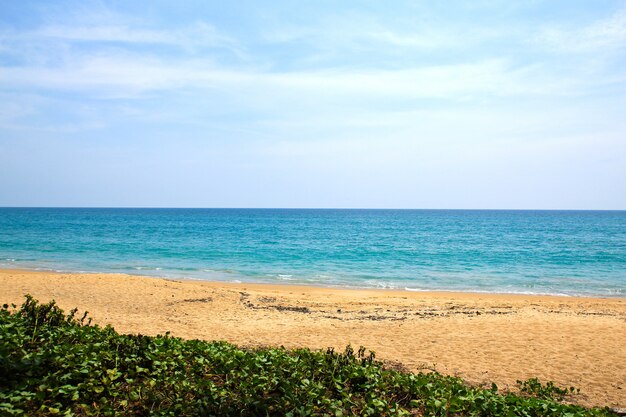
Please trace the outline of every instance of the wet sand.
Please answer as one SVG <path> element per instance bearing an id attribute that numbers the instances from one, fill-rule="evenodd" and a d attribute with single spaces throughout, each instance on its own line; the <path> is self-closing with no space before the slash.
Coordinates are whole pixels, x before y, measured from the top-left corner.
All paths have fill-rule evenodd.
<path id="1" fill-rule="evenodd" d="M 280 285 L 238 284 L 215 282 L 185 281 L 112 274 L 67 274 L 43 272 L 0 270 L 0 303 L 22 303 L 24 294 L 30 294 L 41 301 L 55 300 L 66 310 L 76 307 L 89 312 L 95 323 L 112 325 L 120 332 L 152 335 L 170 331 L 173 336 L 211 340 L 225 340 L 243 346 L 278 346 L 323 349 L 331 346 L 341 351 L 346 345 L 363 346 L 376 352 L 377 358 L 396 362 L 413 371 L 434 369 L 442 373 L 455 375 L 475 384 L 496 382 L 500 388 L 514 388 L 516 380 L 537 377 L 544 381 L 552 380 L 559 385 L 578 387 L 582 391 L 571 400 L 584 405 L 626 407 L 626 298 L 613 299 L 464 293 L 391 291 L 387 290 L 352 290 Z"/>

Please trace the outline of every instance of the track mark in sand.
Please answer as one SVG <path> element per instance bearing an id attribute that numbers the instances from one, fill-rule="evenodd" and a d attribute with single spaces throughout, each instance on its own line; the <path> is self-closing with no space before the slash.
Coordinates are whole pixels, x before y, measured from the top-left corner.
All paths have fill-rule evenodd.
<path id="1" fill-rule="evenodd" d="M 182 302 L 191 303 L 201 303 L 212 302 L 214 298 L 210 297 L 206 297 L 204 298 L 196 298 L 186 299 L 182 300 Z"/>
<path id="2" fill-rule="evenodd" d="M 247 292 L 239 291 L 239 300 L 247 309 L 258 310 L 265 310 L 289 313 L 309 314 L 321 318 L 343 321 L 400 321 L 414 319 L 427 319 L 444 318 L 454 316 L 460 316 L 471 317 L 485 315 L 509 315 L 518 312 L 508 305 L 482 309 L 461 305 L 449 303 L 444 308 L 435 308 L 413 309 L 402 306 L 390 309 L 375 308 L 367 310 L 351 311 L 326 304 L 304 305 L 293 305 L 287 300 L 281 300 L 276 297 L 262 295 L 254 296 Z"/>

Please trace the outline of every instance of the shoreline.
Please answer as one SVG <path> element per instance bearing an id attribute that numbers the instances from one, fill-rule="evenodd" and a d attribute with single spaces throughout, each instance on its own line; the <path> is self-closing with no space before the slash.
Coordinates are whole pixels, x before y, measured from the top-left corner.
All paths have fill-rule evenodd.
<path id="1" fill-rule="evenodd" d="M 77 306 L 81 311 L 88 310 L 95 323 L 101 325 L 111 324 L 121 333 L 161 334 L 170 331 L 173 336 L 211 340 L 225 340 L 241 346 L 275 346 L 343 349 L 346 345 L 363 346 L 376 352 L 379 359 L 396 362 L 413 371 L 435 369 L 444 374 L 456 375 L 474 384 L 494 382 L 503 389 L 515 389 L 515 381 L 536 377 L 563 386 L 580 388 L 581 392 L 572 401 L 585 405 L 626 407 L 626 299 L 617 297 L 608 298 L 438 291 L 430 292 L 370 288 L 366 289 L 335 288 L 286 284 L 236 283 L 165 278 L 120 274 L 90 274 L 0 269 L 1 303 L 20 304 L 27 292 L 43 303 L 53 299 L 66 311 Z"/>
<path id="2" fill-rule="evenodd" d="M 423 289 L 406 287 L 402 288 L 397 288 L 349 285 L 331 285 L 317 284 L 313 282 L 291 282 L 287 280 L 283 282 L 269 281 L 265 282 L 253 280 L 248 281 L 235 279 L 231 280 L 206 279 L 180 276 L 151 275 L 150 270 L 139 269 L 137 273 L 129 272 L 108 272 L 80 270 L 81 271 L 38 268 L 16 268 L 0 266 L 0 272 L 27 272 L 51 274 L 90 275 L 114 275 L 169 280 L 169 281 L 202 282 L 222 284 L 276 286 L 314 288 L 325 288 L 335 290 L 353 290 L 392 291 L 414 293 L 424 293 L 429 294 L 433 293 L 456 294 L 472 294 L 481 295 L 485 294 L 521 296 L 556 297 L 583 299 L 626 299 L 626 295 L 575 294 L 522 291 L 494 291 L 470 289 Z"/>

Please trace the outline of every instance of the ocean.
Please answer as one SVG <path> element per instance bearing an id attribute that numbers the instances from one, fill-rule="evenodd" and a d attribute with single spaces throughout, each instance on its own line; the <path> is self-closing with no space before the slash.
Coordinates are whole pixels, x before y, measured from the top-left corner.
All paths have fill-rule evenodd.
<path id="1" fill-rule="evenodd" d="M 430 290 L 619 297 L 626 296 L 626 211 L 400 210 L 278 209 L 151 209 L 67 208 L 0 208 L 0 268 L 79 272 L 105 272 L 216 281 L 299 284 L 335 287 L 380 288 L 420 291 Z"/>

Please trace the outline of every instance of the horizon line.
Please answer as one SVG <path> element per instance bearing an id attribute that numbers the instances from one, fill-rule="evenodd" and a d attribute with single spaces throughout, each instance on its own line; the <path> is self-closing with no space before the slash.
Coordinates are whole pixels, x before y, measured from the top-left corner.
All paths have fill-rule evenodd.
<path id="1" fill-rule="evenodd" d="M 366 210 L 423 211 L 626 211 L 626 209 L 592 209 L 570 208 L 413 208 L 381 207 L 209 207 L 189 206 L 185 207 L 175 206 L 8 206 L 0 205 L 0 209 L 144 209 L 165 210 L 169 209 L 176 210 Z"/>

